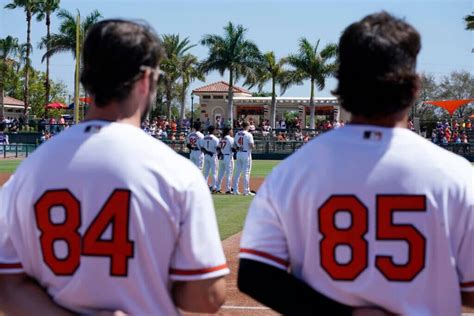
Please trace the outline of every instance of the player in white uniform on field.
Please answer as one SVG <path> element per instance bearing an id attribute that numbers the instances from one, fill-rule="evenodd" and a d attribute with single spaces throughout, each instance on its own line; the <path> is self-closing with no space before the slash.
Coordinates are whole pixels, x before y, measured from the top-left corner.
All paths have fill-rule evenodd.
<path id="1" fill-rule="evenodd" d="M 254 147 L 254 140 L 252 134 L 249 133 L 249 122 L 243 122 L 242 126 L 244 131 L 239 131 L 235 136 L 234 145 L 237 149 L 236 170 L 234 177 L 233 186 L 233 194 L 237 195 L 241 194 L 238 190 L 239 183 L 241 174 L 243 175 L 243 195 L 254 195 L 254 193 L 250 192 L 250 175 L 252 163 L 252 150 Z"/>
<path id="2" fill-rule="evenodd" d="M 217 191 L 217 149 L 219 146 L 219 139 L 214 135 L 215 129 L 213 125 L 208 128 L 208 133 L 200 142 L 200 147 L 204 154 L 204 177 L 207 182 L 210 175 L 211 175 L 211 182 L 209 188 L 213 193 Z"/>
<path id="3" fill-rule="evenodd" d="M 276 293 L 294 295 L 293 282 L 303 281 L 313 289 L 341 303 L 352 306 L 377 306 L 397 315 L 460 315 L 462 303 L 474 308 L 474 175 L 472 166 L 468 161 L 435 145 L 407 129 L 409 111 L 416 99 L 419 87 L 419 78 L 416 74 L 416 57 L 420 48 L 419 33 L 408 24 L 385 13 L 370 15 L 347 28 L 341 38 L 339 46 L 339 85 L 335 93 L 339 96 L 343 107 L 352 113 L 352 124 L 316 138 L 279 165 L 264 182 L 250 208 L 241 241 L 239 287 L 246 293 L 283 313 L 291 311 L 292 301 L 282 308 L 279 296 L 265 297 Z M 291 273 L 292 279 L 279 283 L 271 281 L 288 276 L 287 271 Z M 272 270 L 271 280 L 264 276 Z"/>
<path id="4" fill-rule="evenodd" d="M 192 131 L 188 135 L 186 139 L 187 146 L 190 151 L 190 160 L 201 170 L 203 169 L 204 155 L 200 147 L 201 140 L 205 137 L 200 131 L 201 127 L 201 122 L 195 122 Z"/>
<path id="5" fill-rule="evenodd" d="M 234 141 L 232 131 L 232 129 L 225 127 L 223 130 L 223 134 L 219 144 L 219 148 L 220 154 L 222 159 L 219 159 L 219 168 L 217 186 L 218 193 L 219 193 L 222 185 L 222 181 L 225 176 L 226 182 L 226 187 L 225 194 L 231 194 L 232 176 L 234 164 L 233 153 L 232 149 L 234 145 Z"/>
<path id="6" fill-rule="evenodd" d="M 164 144 L 149 136 L 139 128 L 141 119 L 146 116 L 155 94 L 162 49 L 158 37 L 146 26 L 121 20 L 105 20 L 92 27 L 84 43 L 82 83 L 94 100 L 85 121 L 63 132 L 36 150 L 19 168 L 3 189 L 0 211 L 0 314 L 15 315 L 58 315 L 69 314 L 64 308 L 80 314 L 94 314 L 99 311 L 120 311 L 133 315 L 178 315 L 178 308 L 196 312 L 215 312 L 224 301 L 225 281 L 221 278 L 228 272 L 218 233 L 212 200 L 201 174 L 188 160 L 184 159 Z M 117 64 L 124 68 L 116 74 Z M 39 285 L 26 278 L 32 277 Z"/>

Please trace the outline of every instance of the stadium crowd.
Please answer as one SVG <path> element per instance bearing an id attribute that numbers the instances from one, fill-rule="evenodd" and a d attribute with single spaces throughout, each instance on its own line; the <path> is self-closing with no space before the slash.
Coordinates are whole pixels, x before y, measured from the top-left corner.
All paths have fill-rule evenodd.
<path id="1" fill-rule="evenodd" d="M 442 122 L 437 122 L 436 128 L 432 130 L 431 139 L 433 143 L 441 145 L 446 145 L 450 143 L 463 144 L 469 144 L 468 131 L 472 130 L 472 123 L 468 120 L 459 123 L 458 121 L 454 121 L 450 124 L 448 121 Z"/>

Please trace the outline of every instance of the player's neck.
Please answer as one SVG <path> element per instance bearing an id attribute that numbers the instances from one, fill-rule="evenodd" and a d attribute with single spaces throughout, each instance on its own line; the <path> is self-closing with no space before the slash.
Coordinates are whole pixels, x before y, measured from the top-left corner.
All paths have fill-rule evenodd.
<path id="1" fill-rule="evenodd" d="M 368 118 L 363 116 L 353 115 L 350 123 L 356 125 L 371 125 L 392 128 L 399 127 L 404 128 L 408 128 L 408 109 L 407 111 L 403 111 L 392 115 L 378 118 Z"/>
<path id="2" fill-rule="evenodd" d="M 126 104 L 121 104 L 111 103 L 104 107 L 98 107 L 92 104 L 85 118 L 86 121 L 95 120 L 103 120 L 113 122 L 117 122 L 132 125 L 136 127 L 141 127 L 141 119 L 140 112 L 136 111 L 132 113 L 128 113 L 122 109 L 127 108 Z"/>

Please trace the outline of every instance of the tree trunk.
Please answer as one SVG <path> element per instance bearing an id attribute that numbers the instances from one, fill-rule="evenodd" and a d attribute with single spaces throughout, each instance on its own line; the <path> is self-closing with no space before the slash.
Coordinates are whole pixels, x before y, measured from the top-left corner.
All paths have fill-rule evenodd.
<path id="1" fill-rule="evenodd" d="M 271 125 L 272 129 L 274 129 L 276 124 L 276 105 L 277 107 L 276 100 L 276 93 L 275 89 L 276 85 L 276 78 L 273 78 L 272 81 L 272 94 L 271 117 Z"/>
<path id="2" fill-rule="evenodd" d="M 229 83 L 228 98 L 227 115 L 227 119 L 230 119 L 231 128 L 233 128 L 234 124 L 234 120 L 233 103 L 233 86 L 234 80 L 233 75 L 233 71 L 234 70 L 230 69 L 229 73 Z"/>
<path id="3" fill-rule="evenodd" d="M 46 71 L 45 88 L 45 92 L 46 104 L 49 104 L 50 100 L 50 90 L 49 73 L 50 61 L 49 54 L 46 58 Z M 46 18 L 47 34 L 47 42 L 46 47 L 47 51 L 49 51 L 50 31 L 50 23 L 51 25 L 50 16 L 50 12 L 47 12 Z"/>
<path id="4" fill-rule="evenodd" d="M 4 87 L 5 69 L 6 65 L 5 64 L 6 61 L 4 60 L 2 64 L 0 65 L 1 67 L 0 71 L 1 75 L 0 82 L 0 120 L 4 119 L 5 115 L 4 108 Z"/>
<path id="5" fill-rule="evenodd" d="M 315 129 L 315 114 L 314 95 L 314 79 L 311 79 L 311 85 L 310 104 L 310 127 L 311 129 Z"/>
<path id="6" fill-rule="evenodd" d="M 31 40 L 30 36 L 31 30 L 31 10 L 27 10 L 27 48 L 26 53 L 25 74 L 24 99 L 25 106 L 24 110 L 24 114 L 26 120 L 28 115 L 29 109 L 29 81 L 30 59 L 30 44 Z"/>
<path id="7" fill-rule="evenodd" d="M 172 92 L 171 90 L 172 88 L 170 84 L 167 84 L 166 91 L 166 97 L 167 101 L 166 102 L 167 106 L 167 110 L 168 120 L 172 121 L 171 120 L 171 113 L 172 115 L 171 106 Z"/>
<path id="8" fill-rule="evenodd" d="M 180 119 L 179 127 L 182 128 L 185 115 L 185 104 L 186 96 L 187 84 L 183 81 L 182 85 L 181 100 Z"/>

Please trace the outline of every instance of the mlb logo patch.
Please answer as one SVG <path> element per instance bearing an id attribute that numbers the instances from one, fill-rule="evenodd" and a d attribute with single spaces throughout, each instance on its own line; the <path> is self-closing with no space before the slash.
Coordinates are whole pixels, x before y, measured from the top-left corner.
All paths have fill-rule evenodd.
<path id="1" fill-rule="evenodd" d="M 90 125 L 85 128 L 85 133 L 97 133 L 101 130 L 102 126 L 98 125 Z"/>
<path id="2" fill-rule="evenodd" d="M 369 140 L 380 141 L 381 140 L 383 135 L 382 132 L 378 131 L 365 131 L 364 134 L 364 138 L 365 140 Z"/>

